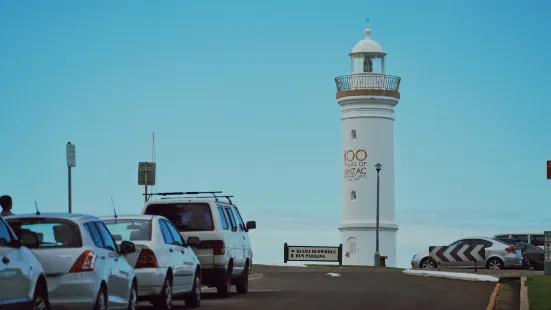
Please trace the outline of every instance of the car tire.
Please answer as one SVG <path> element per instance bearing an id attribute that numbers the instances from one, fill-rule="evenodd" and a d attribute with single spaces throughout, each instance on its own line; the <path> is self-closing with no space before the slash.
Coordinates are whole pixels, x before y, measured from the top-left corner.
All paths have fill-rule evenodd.
<path id="1" fill-rule="evenodd" d="M 94 306 L 93 310 L 107 310 L 107 304 L 108 298 L 107 291 L 103 285 L 101 287 L 100 285 L 100 290 L 98 292 Z"/>
<path id="2" fill-rule="evenodd" d="M 248 291 L 248 284 L 249 280 L 248 276 L 249 274 L 249 270 L 248 263 L 246 263 L 245 268 L 240 276 L 236 281 L 236 289 L 237 293 L 242 294 L 246 294 Z"/>
<path id="3" fill-rule="evenodd" d="M 231 284 L 232 286 L 231 279 L 231 268 L 228 268 L 225 273 L 221 275 L 216 284 L 217 292 L 218 296 L 223 297 L 229 297 L 231 292 Z"/>
<path id="4" fill-rule="evenodd" d="M 127 310 L 137 310 L 138 308 L 138 297 L 137 286 L 133 281 L 130 292 L 129 297 L 128 303 Z"/>
<path id="5" fill-rule="evenodd" d="M 437 268 L 437 264 L 432 258 L 428 257 L 423 259 L 422 259 L 419 265 L 420 268 L 427 269 L 435 269 Z"/>
<path id="6" fill-rule="evenodd" d="M 173 295 L 173 291 L 172 280 L 171 278 L 168 274 L 165 278 L 161 292 L 156 298 L 153 303 L 155 309 L 168 310 L 172 309 Z"/>
<path id="7" fill-rule="evenodd" d="M 502 260 L 498 258 L 494 257 L 488 260 L 486 264 L 487 269 L 494 270 L 500 270 L 504 268 L 504 264 Z"/>
<path id="8" fill-rule="evenodd" d="M 49 310 L 50 308 L 47 289 L 44 285 L 37 283 L 33 296 L 32 304 L 32 308 L 30 309 L 37 310 Z"/>
<path id="9" fill-rule="evenodd" d="M 194 278 L 194 282 L 192 287 L 192 291 L 188 294 L 184 296 L 184 298 L 185 304 L 187 308 L 196 308 L 200 306 L 201 298 L 201 275 L 199 271 L 200 270 L 196 270 Z"/>

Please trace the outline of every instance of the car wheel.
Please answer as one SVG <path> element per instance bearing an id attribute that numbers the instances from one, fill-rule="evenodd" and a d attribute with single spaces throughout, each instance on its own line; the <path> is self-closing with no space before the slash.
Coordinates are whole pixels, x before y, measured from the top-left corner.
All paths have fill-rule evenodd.
<path id="1" fill-rule="evenodd" d="M 229 297 L 231 292 L 231 268 L 228 268 L 226 272 L 220 277 L 216 286 L 217 290 L 217 294 L 221 297 Z"/>
<path id="2" fill-rule="evenodd" d="M 128 305 L 127 309 L 130 310 L 137 310 L 138 308 L 137 295 L 137 291 L 136 284 L 133 283 L 131 287 L 128 303 Z"/>
<path id="3" fill-rule="evenodd" d="M 164 281 L 163 288 L 162 286 L 161 292 L 153 304 L 155 309 L 169 310 L 172 309 L 173 295 L 173 289 L 171 276 L 167 275 Z"/>
<path id="4" fill-rule="evenodd" d="M 107 306 L 108 296 L 106 290 L 104 286 L 101 286 L 99 291 L 97 295 L 96 301 L 93 309 L 96 310 L 107 310 Z"/>
<path id="5" fill-rule="evenodd" d="M 425 258 L 420 262 L 420 266 L 421 268 L 430 269 L 437 268 L 437 264 L 434 260 L 429 257 L 430 258 Z"/>
<path id="6" fill-rule="evenodd" d="M 487 263 L 487 268 L 491 270 L 499 270 L 503 269 L 504 265 L 500 258 L 491 258 Z"/>
<path id="7" fill-rule="evenodd" d="M 47 310 L 50 308 L 49 305 L 47 289 L 42 285 L 40 285 L 35 288 L 35 290 L 32 303 L 32 309 L 35 310 Z"/>
<path id="8" fill-rule="evenodd" d="M 248 284 L 249 280 L 248 277 L 249 271 L 248 262 L 245 266 L 245 268 L 241 276 L 237 279 L 236 284 L 236 289 L 237 293 L 242 294 L 246 294 L 248 291 Z"/>
<path id="9" fill-rule="evenodd" d="M 200 273 L 197 269 L 195 273 L 194 282 L 192 287 L 192 291 L 184 297 L 184 299 L 186 307 L 191 308 L 195 308 L 200 306 L 201 298 L 201 275 Z"/>

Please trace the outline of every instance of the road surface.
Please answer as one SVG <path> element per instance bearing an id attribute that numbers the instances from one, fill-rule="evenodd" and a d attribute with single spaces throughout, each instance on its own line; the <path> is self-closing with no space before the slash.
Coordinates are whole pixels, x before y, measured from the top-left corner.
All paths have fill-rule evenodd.
<path id="1" fill-rule="evenodd" d="M 400 270 L 386 269 L 382 270 L 351 268 L 276 267 L 255 265 L 249 287 L 249 293 L 242 295 L 234 293 L 228 299 L 217 298 L 214 289 L 205 289 L 200 309 L 249 310 L 305 310 L 309 309 L 322 310 L 326 309 L 331 310 L 339 309 L 356 310 L 376 309 L 409 310 L 443 310 L 486 309 L 491 294 L 494 288 L 494 283 L 464 281 L 403 275 Z M 175 301 L 174 309 L 185 309 L 183 301 Z M 154 309 L 148 303 L 142 303 L 139 309 Z"/>

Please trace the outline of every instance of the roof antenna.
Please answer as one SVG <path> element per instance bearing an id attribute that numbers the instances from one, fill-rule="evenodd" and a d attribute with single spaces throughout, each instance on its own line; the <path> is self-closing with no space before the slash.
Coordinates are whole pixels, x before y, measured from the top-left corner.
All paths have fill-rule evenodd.
<path id="1" fill-rule="evenodd" d="M 38 215 L 42 215 L 41 214 L 39 211 L 36 200 L 35 203 L 36 213 L 37 217 Z"/>
<path id="2" fill-rule="evenodd" d="M 113 198 L 113 196 L 111 196 L 111 200 L 114 213 L 115 220 L 116 218 L 117 220 L 117 216 L 114 203 Z"/>

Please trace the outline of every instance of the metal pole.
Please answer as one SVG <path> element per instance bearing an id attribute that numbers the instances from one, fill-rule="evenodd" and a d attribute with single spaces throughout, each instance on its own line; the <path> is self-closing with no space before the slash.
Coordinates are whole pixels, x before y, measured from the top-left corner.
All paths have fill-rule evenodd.
<path id="1" fill-rule="evenodd" d="M 375 262 L 374 266 L 378 267 L 380 266 L 380 262 L 379 243 L 379 191 L 380 185 L 379 178 L 380 166 L 377 166 L 377 180 L 376 209 L 376 250 L 374 256 Z"/>
<path id="2" fill-rule="evenodd" d="M 68 212 L 71 213 L 72 211 L 72 183 L 71 172 L 71 168 L 69 165 L 68 170 Z"/>

